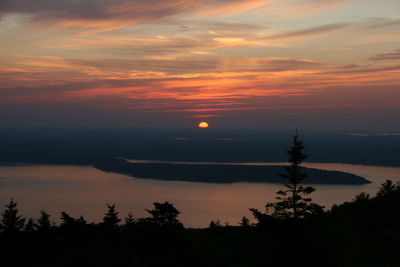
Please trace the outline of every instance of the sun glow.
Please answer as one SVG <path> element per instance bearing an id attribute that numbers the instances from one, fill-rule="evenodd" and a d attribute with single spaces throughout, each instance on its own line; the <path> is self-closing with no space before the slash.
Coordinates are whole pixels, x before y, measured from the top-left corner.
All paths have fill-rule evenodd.
<path id="1" fill-rule="evenodd" d="M 209 126 L 210 125 L 206 122 L 200 122 L 198 125 L 199 128 L 208 128 Z"/>

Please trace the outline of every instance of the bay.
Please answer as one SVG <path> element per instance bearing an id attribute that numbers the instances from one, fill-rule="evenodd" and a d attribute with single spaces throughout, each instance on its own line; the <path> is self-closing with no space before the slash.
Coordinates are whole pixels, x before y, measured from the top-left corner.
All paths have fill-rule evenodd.
<path id="1" fill-rule="evenodd" d="M 15 165 L 11 166 L 0 166 L 0 203 L 2 207 L 12 198 L 17 201 L 21 212 L 28 217 L 37 217 L 42 208 L 51 214 L 54 221 L 58 221 L 62 210 L 73 216 L 83 215 L 88 221 L 100 222 L 106 209 L 106 203 L 115 203 L 120 213 L 120 217 L 126 216 L 131 210 L 136 217 L 148 216 L 144 209 L 152 208 L 152 202 L 170 201 L 181 213 L 179 217 L 186 227 L 207 227 L 211 220 L 215 220 L 232 225 L 237 225 L 243 215 L 252 218 L 248 208 L 253 208 L 263 209 L 266 202 L 274 200 L 276 191 L 282 188 L 282 184 L 258 183 L 247 183 L 217 184 L 175 181 L 164 181 L 148 179 L 138 179 L 125 175 L 104 172 L 89 166 L 59 165 Z M 304 163 L 306 167 L 349 172 L 366 178 L 373 183 L 362 185 L 316 185 L 317 190 L 312 196 L 314 201 L 327 207 L 351 200 L 357 193 L 366 192 L 372 196 L 376 194 L 380 183 L 387 179 L 400 182 L 400 167 L 389 167 L 331 163 Z M 241 163 L 248 164 L 283 165 L 287 163 Z"/>

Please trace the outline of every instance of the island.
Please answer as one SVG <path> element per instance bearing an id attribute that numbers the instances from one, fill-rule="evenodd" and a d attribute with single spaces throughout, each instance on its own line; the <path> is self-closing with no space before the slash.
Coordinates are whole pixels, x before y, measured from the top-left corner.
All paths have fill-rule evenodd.
<path id="1" fill-rule="evenodd" d="M 142 179 L 153 179 L 175 181 L 183 181 L 213 183 L 235 183 L 239 182 L 256 183 L 283 183 L 286 181 L 278 175 L 284 172 L 283 166 L 236 165 L 218 164 L 195 164 L 147 163 L 132 163 L 125 159 L 117 158 L 94 162 L 92 166 L 100 170 L 107 172 L 119 173 Z M 311 168 L 302 168 L 307 175 L 304 183 L 309 184 L 330 184 L 359 185 L 372 183 L 364 178 L 354 174 L 338 171 L 334 171 Z"/>

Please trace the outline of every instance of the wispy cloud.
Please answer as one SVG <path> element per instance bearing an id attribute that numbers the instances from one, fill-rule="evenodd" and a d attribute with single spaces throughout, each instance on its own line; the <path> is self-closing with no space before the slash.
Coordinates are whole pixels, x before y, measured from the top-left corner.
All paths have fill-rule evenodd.
<path id="1" fill-rule="evenodd" d="M 362 28 L 372 30 L 377 30 L 385 28 L 390 28 L 397 29 L 400 25 L 400 18 L 384 18 L 380 17 L 382 18 L 371 18 L 361 24 Z"/>
<path id="2" fill-rule="evenodd" d="M 312 16 L 310 15 L 318 14 L 323 12 L 349 3 L 354 2 L 354 0 L 289 0 L 287 1 L 276 1 L 273 9 L 276 14 L 273 14 L 275 18 L 274 21 L 283 21 L 292 20 L 301 17 Z"/>
<path id="3" fill-rule="evenodd" d="M 292 31 L 286 33 L 282 33 L 278 34 L 268 37 L 264 38 L 267 40 L 276 40 L 289 39 L 302 37 L 313 36 L 323 34 L 350 26 L 353 23 L 333 23 L 335 24 L 330 24 L 309 28 L 300 30 Z"/>
<path id="4" fill-rule="evenodd" d="M 0 51 L 0 104 L 11 106 L 50 105 L 92 107 L 129 114 L 148 112 L 155 116 L 179 114 L 180 118 L 202 119 L 221 119 L 230 112 L 240 113 L 262 111 L 272 115 L 275 110 L 290 110 L 356 108 L 395 106 L 399 97 L 398 89 L 400 76 L 397 26 L 400 20 L 386 9 L 375 12 L 381 4 L 374 0 L 357 1 L 353 0 L 207 0 L 203 1 L 187 0 L 20 0 L 6 1 L 0 0 Z"/>
<path id="5" fill-rule="evenodd" d="M 114 30 L 133 25 L 159 21 L 164 22 L 163 19 L 177 15 L 187 13 L 191 14 L 196 13 L 208 16 L 212 15 L 231 14 L 253 9 L 271 2 L 271 0 L 234 0 L 230 1 L 222 0 L 208 0 L 204 1 L 184 0 L 150 0 L 146 1 L 136 0 L 110 0 L 106 1 L 90 0 L 77 0 L 72 2 L 64 0 L 17 0 L 13 1 L 0 1 L 0 15 L 15 14 L 20 14 L 30 16 L 33 22 L 43 22 L 65 27 L 90 29 L 83 32 L 85 35 Z"/>
<path id="6" fill-rule="evenodd" d="M 398 49 L 385 53 L 377 54 L 370 57 L 371 60 L 400 60 L 400 49 Z"/>

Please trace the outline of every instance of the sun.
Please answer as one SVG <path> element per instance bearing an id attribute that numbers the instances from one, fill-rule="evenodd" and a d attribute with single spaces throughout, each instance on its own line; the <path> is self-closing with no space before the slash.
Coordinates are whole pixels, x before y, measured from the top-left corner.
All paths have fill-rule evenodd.
<path id="1" fill-rule="evenodd" d="M 200 122 L 198 125 L 199 128 L 208 128 L 209 126 L 210 125 L 206 122 Z"/>

